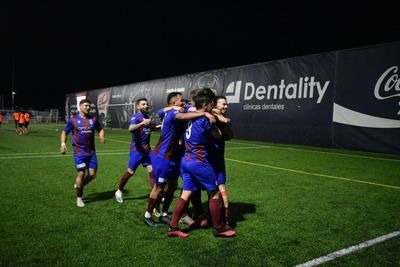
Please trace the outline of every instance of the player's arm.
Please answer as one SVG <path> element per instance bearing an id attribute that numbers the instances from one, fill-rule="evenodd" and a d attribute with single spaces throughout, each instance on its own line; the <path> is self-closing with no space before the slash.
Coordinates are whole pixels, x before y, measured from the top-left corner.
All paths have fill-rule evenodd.
<path id="1" fill-rule="evenodd" d="M 223 115 L 219 110 L 214 108 L 212 111 L 212 114 L 216 117 L 219 122 L 226 124 L 230 124 L 230 122 L 231 120 Z"/>
<path id="2" fill-rule="evenodd" d="M 101 129 L 99 132 L 99 139 L 101 143 L 105 143 L 106 141 L 105 137 L 105 133 L 104 129 Z"/>
<path id="3" fill-rule="evenodd" d="M 192 120 L 201 117 L 205 116 L 206 117 L 209 119 L 210 123 L 215 123 L 216 121 L 215 117 L 211 114 L 207 112 L 201 111 L 199 112 L 195 112 L 183 113 L 181 112 L 176 114 L 175 117 L 176 119 L 181 120 Z"/>
<path id="4" fill-rule="evenodd" d="M 65 154 L 67 150 L 66 143 L 67 137 L 67 133 L 63 130 L 60 137 L 61 146 L 60 149 L 61 154 Z"/>
<path id="5" fill-rule="evenodd" d="M 72 120 L 70 119 L 68 119 L 67 124 L 61 134 L 60 139 L 61 144 L 60 151 L 63 154 L 65 154 L 67 150 L 66 143 L 67 138 L 67 134 L 71 131 L 72 131 L 73 127 Z"/>
<path id="6" fill-rule="evenodd" d="M 132 132 L 138 129 L 144 125 L 149 125 L 151 121 L 150 119 L 146 119 L 144 118 L 141 122 L 134 124 L 130 124 L 129 128 L 128 129 L 129 132 Z"/>
<path id="7" fill-rule="evenodd" d="M 223 137 L 223 135 L 221 131 L 217 126 L 213 125 L 211 130 L 210 133 L 211 136 L 216 139 L 222 139 Z"/>

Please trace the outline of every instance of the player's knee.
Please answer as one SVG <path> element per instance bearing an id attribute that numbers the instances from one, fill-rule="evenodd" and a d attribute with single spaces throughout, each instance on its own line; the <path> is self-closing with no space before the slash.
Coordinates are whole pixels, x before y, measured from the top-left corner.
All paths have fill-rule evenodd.
<path id="1" fill-rule="evenodd" d="M 128 173 L 132 176 L 133 175 L 135 171 L 131 169 L 127 169 L 127 173 Z"/>

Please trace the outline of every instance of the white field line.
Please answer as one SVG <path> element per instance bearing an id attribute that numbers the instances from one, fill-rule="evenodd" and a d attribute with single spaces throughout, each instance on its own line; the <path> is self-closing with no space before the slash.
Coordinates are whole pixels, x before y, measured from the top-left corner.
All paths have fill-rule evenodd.
<path id="1" fill-rule="evenodd" d="M 58 154 L 48 155 L 41 155 L 23 156 L 11 156 L 1 157 L 0 155 L 0 160 L 15 159 L 26 159 L 43 158 L 47 158 L 66 157 L 72 157 L 73 155 L 73 153 L 68 153 L 64 155 L 63 155 L 59 153 Z M 99 156 L 120 155 L 129 155 L 129 151 L 125 151 L 123 152 L 113 152 L 109 153 L 99 152 L 95 153 Z"/>
<path id="2" fill-rule="evenodd" d="M 284 147 L 270 146 L 266 145 L 262 145 L 232 141 L 228 141 L 228 143 L 245 145 L 249 145 L 253 146 L 253 148 L 259 147 L 276 149 L 285 150 L 289 150 L 306 152 L 324 154 L 352 157 L 370 159 L 387 161 L 400 162 L 400 159 L 394 159 L 378 157 L 368 156 L 359 155 L 343 153 L 333 152 L 323 151 L 304 149 L 298 148 Z"/>
<path id="3" fill-rule="evenodd" d="M 396 237 L 400 235 L 400 231 L 396 231 L 391 233 L 369 240 L 361 243 L 357 245 L 352 246 L 329 254 L 312 260 L 295 266 L 296 267 L 307 267 L 316 266 L 343 256 L 370 246 L 380 243 L 392 238 Z"/>
<path id="4" fill-rule="evenodd" d="M 235 141 L 228 141 L 228 142 L 233 144 L 248 145 L 252 146 L 252 148 L 268 148 L 284 150 L 289 150 L 306 152 L 313 153 L 325 154 L 343 156 L 361 158 L 379 160 L 387 161 L 400 162 L 400 159 L 394 159 L 378 157 L 368 156 L 350 154 L 344 153 L 332 152 L 315 150 L 307 149 L 296 148 L 286 147 L 270 146 L 266 145 L 262 145 L 247 143 Z M 54 130 L 56 129 L 41 126 L 40 128 Z M 115 128 L 115 130 L 126 131 L 123 129 L 119 129 Z M 65 125 L 60 125 L 62 126 L 60 130 L 61 131 L 63 130 L 64 126 Z M 157 131 L 152 134 L 159 135 Z M 111 141 L 120 141 L 115 139 Z M 230 148 L 232 149 L 241 149 L 239 148 Z"/>
<path id="5" fill-rule="evenodd" d="M 31 155 L 44 155 L 46 156 L 54 154 L 60 154 L 60 152 L 56 152 L 54 151 L 52 152 L 35 152 L 17 153 L 8 153 L 0 154 L 0 157 L 7 156 L 14 156 Z M 102 151 L 97 151 L 97 153 L 110 152 L 121 152 L 126 151 L 130 152 L 127 150 L 100 150 Z"/>

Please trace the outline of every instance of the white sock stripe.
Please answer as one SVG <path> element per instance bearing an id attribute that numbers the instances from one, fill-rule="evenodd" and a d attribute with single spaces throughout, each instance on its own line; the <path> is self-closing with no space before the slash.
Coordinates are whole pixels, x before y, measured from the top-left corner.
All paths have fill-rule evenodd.
<path id="1" fill-rule="evenodd" d="M 353 252 L 385 241 L 400 235 L 400 231 L 396 231 L 385 235 L 381 236 L 350 247 L 337 251 L 321 257 L 312 260 L 302 264 L 297 265 L 294 267 L 307 267 L 316 266 L 342 256 L 349 254 Z"/>

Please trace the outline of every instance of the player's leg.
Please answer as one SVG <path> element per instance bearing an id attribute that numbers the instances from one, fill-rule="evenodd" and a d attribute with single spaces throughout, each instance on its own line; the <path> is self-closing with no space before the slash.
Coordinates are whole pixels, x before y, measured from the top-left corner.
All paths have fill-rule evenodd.
<path id="1" fill-rule="evenodd" d="M 123 203 L 123 192 L 124 188 L 130 177 L 131 177 L 134 175 L 135 171 L 129 168 L 127 170 L 122 176 L 119 183 L 118 189 L 115 193 L 115 197 L 117 202 L 119 203 Z"/>
<path id="2" fill-rule="evenodd" d="M 230 224 L 229 209 L 228 190 L 227 192 L 226 185 L 224 184 L 219 184 L 218 186 L 222 200 L 223 204 L 223 213 L 222 215 L 224 219 L 226 228 L 230 228 Z"/>
<path id="3" fill-rule="evenodd" d="M 167 190 L 163 192 L 164 200 L 162 207 L 161 214 L 160 219 L 159 217 L 160 222 L 164 223 L 165 224 L 169 224 L 170 220 L 168 216 L 168 211 L 171 204 L 173 200 L 175 190 L 176 190 L 178 182 L 178 177 L 173 177 L 175 178 L 169 178 L 167 181 Z"/>
<path id="4" fill-rule="evenodd" d="M 179 219 L 181 218 L 184 212 L 186 204 L 191 195 L 192 191 L 188 190 L 182 190 L 182 194 L 181 195 L 178 199 L 172 215 L 172 217 L 169 228 L 168 227 L 167 235 L 170 237 L 175 236 L 184 238 L 189 236 L 189 235 L 181 231 L 180 230 L 178 226 Z"/>
<path id="5" fill-rule="evenodd" d="M 85 157 L 85 161 L 89 171 L 87 175 L 85 176 L 83 184 L 84 186 L 91 182 L 92 180 L 96 178 L 97 168 L 97 158 L 96 153 L 92 152 L 93 153 L 89 156 Z"/>
<path id="6" fill-rule="evenodd" d="M 77 201 L 77 206 L 80 207 L 84 207 L 85 205 L 82 198 L 83 196 L 83 183 L 85 172 L 84 170 L 79 170 L 77 173 L 76 179 L 75 182 L 76 188 L 75 186 L 76 191 Z"/>
<path id="7" fill-rule="evenodd" d="M 151 164 L 147 164 L 149 165 L 145 165 L 145 167 L 149 175 L 148 178 L 148 180 L 150 188 L 153 188 L 154 186 L 154 175 L 153 168 Z"/>
<path id="8" fill-rule="evenodd" d="M 155 183 L 153 188 L 150 194 L 148 199 L 148 203 L 146 211 L 144 217 L 145 224 L 150 225 L 148 226 L 157 227 L 162 225 L 155 222 L 154 221 L 152 217 L 152 214 L 157 201 L 158 197 L 163 189 L 163 185 L 161 184 Z"/>

